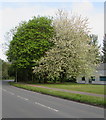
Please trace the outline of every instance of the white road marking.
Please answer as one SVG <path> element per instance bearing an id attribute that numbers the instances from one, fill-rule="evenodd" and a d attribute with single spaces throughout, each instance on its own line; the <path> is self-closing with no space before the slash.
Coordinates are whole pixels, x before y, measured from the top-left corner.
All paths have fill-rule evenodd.
<path id="1" fill-rule="evenodd" d="M 37 102 L 34 103 L 43 107 L 47 108 L 56 112 L 60 111 L 56 109 L 50 107 Z M 12 95 L 16 95 L 12 92 L 8 91 L 4 89 L 1 89 L 4 91 Z M 29 99 L 22 97 L 18 95 L 17 96 L 17 97 L 27 101 L 28 99 L 29 101 Z"/>
<path id="2" fill-rule="evenodd" d="M 26 98 L 22 97 L 18 95 L 16 96 L 24 100 L 29 100 Z"/>
<path id="3" fill-rule="evenodd" d="M 7 89 L 1 89 L 4 91 L 12 95 L 16 95 L 14 93 L 6 90 Z M 16 96 L 24 100 L 29 100 L 29 99 L 22 97 L 18 95 Z"/>
<path id="4" fill-rule="evenodd" d="M 34 103 L 36 104 L 46 108 L 50 109 L 56 112 L 60 111 L 59 110 L 49 107 L 37 102 Z"/>
<path id="5" fill-rule="evenodd" d="M 6 90 L 7 89 L 1 89 L 4 91 L 12 95 L 16 95 L 14 93 Z"/>
<path id="6" fill-rule="evenodd" d="M 14 95 L 16 95 L 12 92 L 8 92 L 9 94 Z"/>

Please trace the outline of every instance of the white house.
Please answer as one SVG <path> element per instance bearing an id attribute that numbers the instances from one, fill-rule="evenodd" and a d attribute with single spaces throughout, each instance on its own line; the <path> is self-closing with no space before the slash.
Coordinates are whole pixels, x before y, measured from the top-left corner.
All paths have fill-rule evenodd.
<path id="1" fill-rule="evenodd" d="M 82 77 L 77 78 L 77 83 L 83 83 L 90 84 L 88 83 L 95 84 L 106 84 L 106 63 L 101 63 L 97 68 L 97 69 L 94 74 L 94 75 L 90 77 L 92 78 Z"/>

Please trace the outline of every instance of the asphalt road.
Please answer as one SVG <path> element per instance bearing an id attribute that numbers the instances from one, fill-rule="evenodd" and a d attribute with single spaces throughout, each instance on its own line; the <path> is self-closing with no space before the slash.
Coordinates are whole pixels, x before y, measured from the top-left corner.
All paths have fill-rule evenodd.
<path id="1" fill-rule="evenodd" d="M 2 118 L 104 118 L 104 109 L 102 108 L 93 106 L 80 103 L 67 100 L 55 97 L 49 96 L 50 95 L 45 95 L 38 93 L 11 86 L 8 83 L 8 81 L 3 81 L 2 90 Z"/>

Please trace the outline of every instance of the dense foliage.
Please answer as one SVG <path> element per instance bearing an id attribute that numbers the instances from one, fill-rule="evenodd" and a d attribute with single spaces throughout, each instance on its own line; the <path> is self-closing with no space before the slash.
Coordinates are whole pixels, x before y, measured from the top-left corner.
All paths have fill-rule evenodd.
<path id="1" fill-rule="evenodd" d="M 12 75 L 10 75 L 9 72 L 11 65 L 9 62 L 5 62 L 4 60 L 0 59 L 0 79 L 9 79 L 9 78 L 14 76 Z M 10 73 L 11 73 L 11 72 L 10 71 Z"/>
<path id="2" fill-rule="evenodd" d="M 88 26 L 88 20 L 85 18 L 80 17 L 82 16 L 68 16 L 68 14 L 60 10 L 59 12 L 58 10 L 57 16 L 52 19 L 51 19 L 47 17 L 35 17 L 27 22 L 23 22 L 18 25 L 13 31 L 12 29 L 12 40 L 10 43 L 9 48 L 7 52 L 8 60 L 13 64 L 10 68 L 10 73 L 15 74 L 18 81 L 31 81 L 38 80 L 39 82 L 43 82 L 45 83 L 49 81 L 56 82 L 56 81 L 63 82 L 69 80 L 75 81 L 77 77 L 82 76 L 91 76 L 95 70 L 95 69 L 98 64 L 100 59 L 99 56 L 99 48 L 97 44 L 97 36 L 93 35 L 90 35 L 90 32 Z"/>
<path id="3" fill-rule="evenodd" d="M 105 34 L 103 42 L 103 62 L 106 63 L 106 34 Z"/>
<path id="4" fill-rule="evenodd" d="M 70 16 L 72 17 L 67 16 L 67 14 L 62 11 L 59 11 L 56 18 L 54 19 L 53 24 L 55 32 L 55 36 L 51 40 L 54 44 L 54 46 L 50 50 L 46 52 L 45 56 L 41 58 L 38 62 L 38 65 L 34 67 L 34 72 L 39 78 L 44 80 L 44 82 L 47 82 L 47 80 L 51 80 L 55 82 L 58 80 L 61 82 L 63 82 L 67 79 L 72 78 L 76 78 L 79 76 L 91 76 L 94 71 L 99 61 L 99 53 L 98 48 L 95 43 L 91 36 L 89 36 L 89 29 L 87 25 L 87 19 L 84 18 L 84 19 L 79 16 Z"/>
<path id="5" fill-rule="evenodd" d="M 8 60 L 13 63 L 12 64 L 16 70 L 17 74 L 18 80 L 22 81 L 32 80 L 32 67 L 35 63 L 34 64 L 33 60 L 37 60 L 41 58 L 40 57 L 44 55 L 47 50 L 52 46 L 52 42 L 49 42 L 49 39 L 52 37 L 53 33 L 53 28 L 51 24 L 52 20 L 46 17 L 34 17 L 34 18 L 30 20 L 27 22 L 22 22 L 19 26 L 15 27 L 13 34 L 12 41 L 10 42 L 9 49 L 7 52 Z"/>

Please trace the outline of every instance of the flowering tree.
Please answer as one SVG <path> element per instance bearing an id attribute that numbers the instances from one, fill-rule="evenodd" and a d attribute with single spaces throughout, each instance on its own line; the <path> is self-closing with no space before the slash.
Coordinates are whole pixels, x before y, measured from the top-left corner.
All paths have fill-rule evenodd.
<path id="1" fill-rule="evenodd" d="M 59 80 L 62 82 L 66 79 L 70 77 L 75 77 L 82 75 L 86 76 L 90 76 L 98 63 L 97 60 L 97 56 L 95 55 L 99 54 L 97 47 L 95 53 L 95 48 L 93 44 L 89 44 L 91 43 L 91 39 L 89 36 L 88 20 L 85 17 L 84 19 L 80 16 L 73 16 L 73 14 L 70 18 L 65 12 L 61 11 L 59 11 L 53 22 L 54 30 L 55 30 L 55 34 L 53 38 L 51 40 L 54 44 L 54 46 L 48 51 L 47 51 L 45 56 L 40 59 L 40 61 L 37 61 L 38 65 L 34 67 L 34 72 L 35 74 L 40 73 L 40 77 L 41 75 L 43 79 L 44 77 L 44 82 L 47 82 L 47 79 L 55 81 L 58 79 Z"/>
<path id="2" fill-rule="evenodd" d="M 103 42 L 103 62 L 106 63 L 106 34 L 105 34 Z"/>

